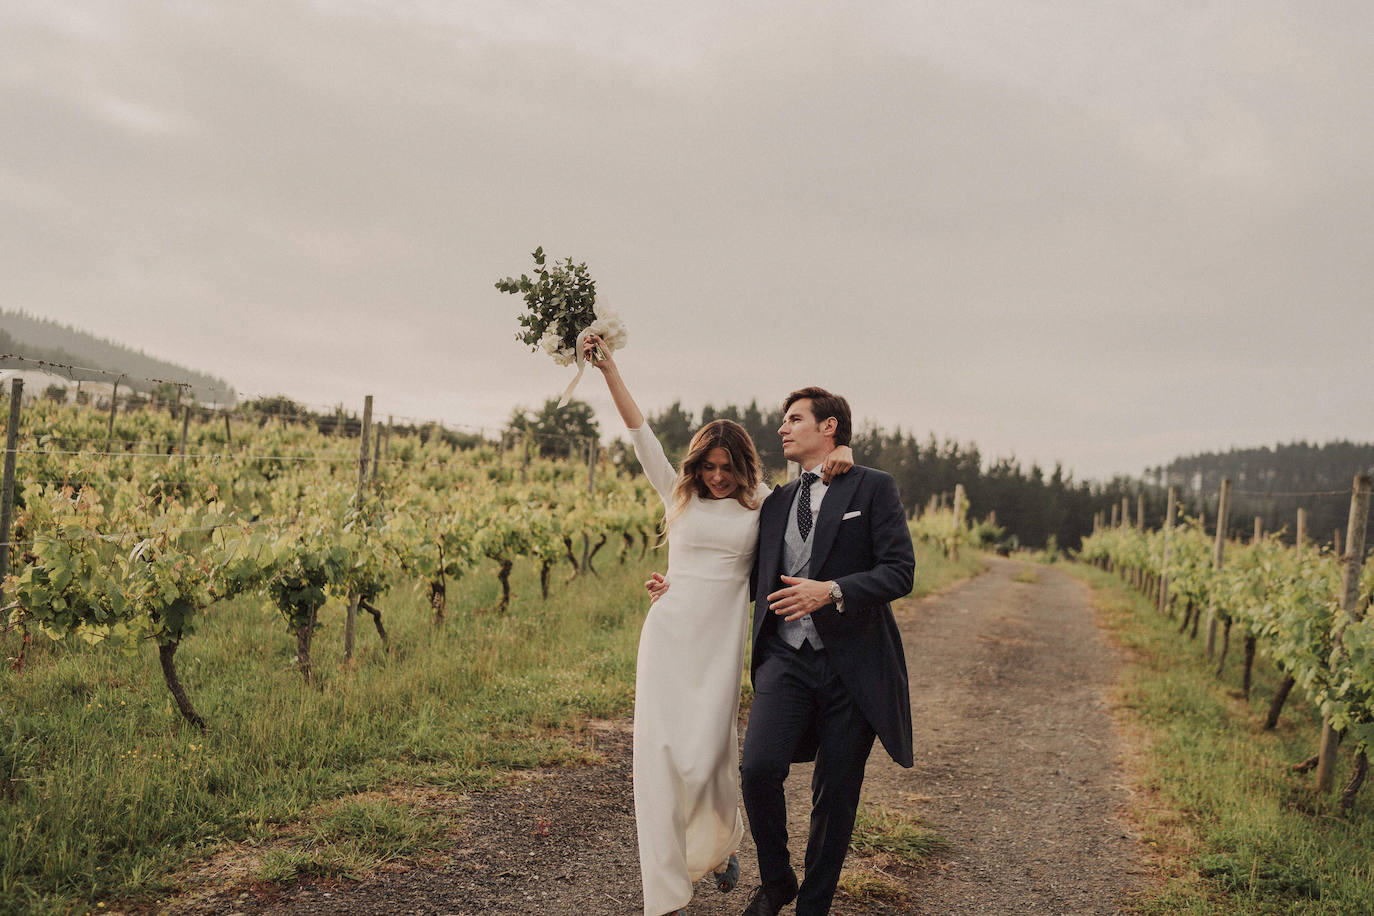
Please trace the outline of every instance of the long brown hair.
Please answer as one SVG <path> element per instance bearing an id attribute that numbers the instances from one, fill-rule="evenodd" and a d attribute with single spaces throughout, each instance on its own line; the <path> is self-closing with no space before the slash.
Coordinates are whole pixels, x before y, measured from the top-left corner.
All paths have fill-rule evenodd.
<path id="1" fill-rule="evenodd" d="M 673 489 L 671 505 L 664 520 L 659 544 L 665 542 L 669 526 L 684 510 L 693 497 L 710 497 L 710 491 L 702 478 L 701 468 L 710 452 L 716 448 L 723 448 L 729 455 L 732 473 L 738 485 L 733 497 L 743 506 L 749 509 L 757 509 L 760 503 L 757 490 L 763 475 L 761 464 L 751 437 L 741 425 L 732 420 L 714 420 L 700 429 L 691 440 L 678 477 Z"/>

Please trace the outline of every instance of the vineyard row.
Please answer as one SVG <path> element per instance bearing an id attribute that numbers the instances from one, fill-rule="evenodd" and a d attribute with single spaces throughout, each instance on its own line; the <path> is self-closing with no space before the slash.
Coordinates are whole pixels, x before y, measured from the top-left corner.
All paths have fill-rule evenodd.
<path id="1" fill-rule="evenodd" d="M 1205 615 L 1204 656 L 1217 662 L 1217 677 L 1223 676 L 1233 635 L 1239 634 L 1243 642 L 1242 692 L 1249 698 L 1255 656 L 1269 657 L 1283 677 L 1264 724 L 1273 729 L 1292 689 L 1299 688 L 1323 715 L 1323 729 L 1318 753 L 1299 767 L 1317 769 L 1318 790 L 1332 790 L 1337 746 L 1344 741 L 1355 753 L 1353 776 L 1342 795 L 1342 807 L 1350 806 L 1367 773 L 1369 748 L 1374 739 L 1374 620 L 1366 614 L 1374 595 L 1374 564 L 1365 564 L 1365 530 L 1368 522 L 1370 479 L 1362 475 L 1355 478 L 1345 553 L 1318 549 L 1300 539 L 1296 546 L 1284 545 L 1276 534 L 1257 531 L 1250 543 L 1229 542 L 1226 537 L 1230 481 L 1223 482 L 1215 534 L 1209 538 L 1203 519 L 1185 518 L 1175 523 L 1175 495 L 1171 488 L 1168 520 L 1160 530 L 1147 531 L 1128 523 L 1100 526 L 1083 544 L 1079 558 L 1118 573 L 1155 601 L 1161 613 L 1179 619 L 1178 632 L 1196 640 Z"/>

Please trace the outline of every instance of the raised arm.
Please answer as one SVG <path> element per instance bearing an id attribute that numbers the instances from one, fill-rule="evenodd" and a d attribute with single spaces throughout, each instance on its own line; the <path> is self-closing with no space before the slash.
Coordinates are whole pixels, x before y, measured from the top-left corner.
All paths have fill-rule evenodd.
<path id="1" fill-rule="evenodd" d="M 626 426 L 637 457 L 648 479 L 666 506 L 671 500 L 671 493 L 677 478 L 677 471 L 668 460 L 661 444 L 647 426 L 643 415 L 628 390 L 610 353 L 600 360 L 593 361 L 593 365 L 601 371 L 617 408 Z M 584 345 L 584 358 L 591 359 L 591 352 L 601 340 L 595 335 L 590 335 Z"/>
<path id="2" fill-rule="evenodd" d="M 628 429 L 634 430 L 644 426 L 644 416 L 627 389 L 611 353 L 607 353 L 602 359 L 593 361 L 592 365 L 601 371 L 616 407 Z M 590 360 L 594 349 L 602 342 L 597 335 L 589 335 L 584 344 L 584 358 Z"/>

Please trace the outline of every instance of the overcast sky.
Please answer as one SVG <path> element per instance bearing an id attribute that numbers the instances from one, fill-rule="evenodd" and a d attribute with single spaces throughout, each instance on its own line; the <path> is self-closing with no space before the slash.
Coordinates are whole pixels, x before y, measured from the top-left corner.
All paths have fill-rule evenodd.
<path id="1" fill-rule="evenodd" d="M 1360 2 L 1011 2 L 566 2 L 38 2 L 0 1 L 0 305 L 50 317 L 224 377 L 249 395 L 280 392 L 321 406 L 376 396 L 378 413 L 490 425 L 558 393 L 571 375 L 514 340 L 519 301 L 493 289 L 495 279 L 528 269 L 534 246 L 588 263 L 602 301 L 622 312 L 631 338 L 618 360 L 643 407 L 779 401 L 792 387 L 819 383 L 849 397 L 858 420 L 977 443 L 986 455 L 1063 463 L 1080 478 L 1135 472 L 1184 452 L 1294 440 L 1374 437 L 1374 3 Z M 583 382 L 608 432 L 620 428 L 598 377 Z"/>

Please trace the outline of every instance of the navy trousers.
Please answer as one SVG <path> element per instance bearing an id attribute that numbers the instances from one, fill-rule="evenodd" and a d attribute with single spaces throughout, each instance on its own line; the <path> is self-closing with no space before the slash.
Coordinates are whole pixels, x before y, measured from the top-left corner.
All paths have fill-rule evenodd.
<path id="1" fill-rule="evenodd" d="M 754 696 L 742 755 L 741 778 L 743 799 L 757 849 L 761 880 L 766 883 L 786 881 L 794 875 L 787 846 L 787 818 L 784 785 L 795 752 L 804 735 L 814 729 L 820 739 L 812 783 L 812 808 L 803 877 L 797 901 L 796 916 L 820 916 L 829 912 L 855 822 L 866 763 L 876 735 L 831 666 L 825 650 L 815 650 L 808 641 L 797 651 L 772 634 L 764 637 L 764 658 L 754 674 Z"/>

